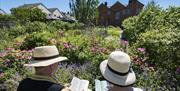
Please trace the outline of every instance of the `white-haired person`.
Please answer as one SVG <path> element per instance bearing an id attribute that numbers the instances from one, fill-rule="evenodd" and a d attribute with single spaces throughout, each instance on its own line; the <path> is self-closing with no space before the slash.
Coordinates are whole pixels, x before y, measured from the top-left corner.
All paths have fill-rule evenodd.
<path id="1" fill-rule="evenodd" d="M 133 87 L 131 86 L 135 83 L 136 79 L 136 78 L 135 74 L 130 65 L 131 65 L 131 61 L 129 55 L 121 51 L 115 51 L 110 54 L 108 59 L 103 61 L 102 63 L 101 61 L 100 68 L 101 74 L 102 74 L 104 78 L 108 83 L 107 90 L 110 91 L 143 91 L 142 89 Z"/>
<path id="2" fill-rule="evenodd" d="M 67 91 L 70 90 L 61 84 L 58 84 L 57 80 L 54 79 L 54 76 L 58 68 L 58 63 L 62 61 L 67 60 L 67 58 L 65 57 L 60 56 L 58 49 L 57 50 L 56 46 L 42 46 L 40 47 L 36 47 L 33 52 L 32 60 L 29 64 L 25 64 L 25 66 L 30 66 L 35 68 L 35 74 L 22 80 L 19 85 L 17 91 Z"/>

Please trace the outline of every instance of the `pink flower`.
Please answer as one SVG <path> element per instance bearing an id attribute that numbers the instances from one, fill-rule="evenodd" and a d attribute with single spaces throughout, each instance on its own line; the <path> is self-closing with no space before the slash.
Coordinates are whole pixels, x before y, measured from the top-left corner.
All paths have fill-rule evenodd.
<path id="1" fill-rule="evenodd" d="M 124 40 L 121 40 L 121 44 L 126 45 L 130 44 L 127 42 L 129 41 Z"/>
<path id="2" fill-rule="evenodd" d="M 7 48 L 4 50 L 10 51 L 14 49 L 15 48 Z"/>
<path id="3" fill-rule="evenodd" d="M 6 52 L 2 52 L 1 54 L 0 52 L 0 57 L 4 57 L 8 54 Z"/>
<path id="4" fill-rule="evenodd" d="M 19 46 L 23 43 L 20 42 L 16 42 L 16 45 Z"/>
<path id="5" fill-rule="evenodd" d="M 4 75 L 4 73 L 0 73 L 0 77 L 1 79 Z"/>
<path id="6" fill-rule="evenodd" d="M 33 57 L 29 56 L 24 58 L 28 59 L 26 60 L 29 60 Z"/>
<path id="7" fill-rule="evenodd" d="M 99 51 L 103 53 L 106 52 L 107 49 L 105 48 L 99 48 Z"/>
<path id="8" fill-rule="evenodd" d="M 64 47 L 67 49 L 71 47 L 72 46 L 67 43 L 64 43 Z"/>
<path id="9" fill-rule="evenodd" d="M 97 52 L 97 48 L 93 47 L 92 49 L 91 47 L 91 52 L 96 53 Z"/>
<path id="10" fill-rule="evenodd" d="M 141 52 L 145 52 L 145 48 L 138 48 L 137 50 Z"/>

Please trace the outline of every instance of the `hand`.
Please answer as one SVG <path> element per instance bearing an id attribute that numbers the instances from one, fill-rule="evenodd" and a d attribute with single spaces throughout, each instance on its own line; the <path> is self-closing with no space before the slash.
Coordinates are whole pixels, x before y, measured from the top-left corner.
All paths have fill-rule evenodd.
<path id="1" fill-rule="evenodd" d="M 71 91 L 69 87 L 65 87 L 65 88 L 60 91 Z"/>
<path id="2" fill-rule="evenodd" d="M 64 89 L 60 90 L 63 91 L 71 91 L 69 87 L 70 87 L 70 84 L 68 83 L 64 85 Z"/>

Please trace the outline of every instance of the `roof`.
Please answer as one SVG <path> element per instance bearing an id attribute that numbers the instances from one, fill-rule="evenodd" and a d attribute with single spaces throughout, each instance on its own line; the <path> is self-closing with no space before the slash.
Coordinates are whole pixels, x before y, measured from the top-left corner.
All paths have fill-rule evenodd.
<path id="1" fill-rule="evenodd" d="M 63 15 L 63 19 L 62 20 L 66 21 L 70 21 L 73 22 L 77 20 L 73 17 L 63 12 L 60 13 Z"/>
<path id="2" fill-rule="evenodd" d="M 124 7 L 126 7 L 118 1 L 116 3 L 111 6 L 111 8 L 112 8 L 117 5 L 121 7 L 121 6 Z"/>
<path id="3" fill-rule="evenodd" d="M 48 8 L 48 10 L 52 13 L 56 11 L 54 10 L 58 10 L 59 12 L 58 8 Z"/>
<path id="4" fill-rule="evenodd" d="M 132 0 L 131 2 L 136 2 L 137 5 L 143 7 L 145 5 L 140 2 L 141 1 L 136 0 Z M 131 6 L 131 5 L 130 1 L 127 6 L 127 7 Z"/>
<path id="5" fill-rule="evenodd" d="M 48 8 L 48 10 L 52 13 L 56 11 L 56 10 L 60 13 L 62 14 L 62 12 L 57 8 Z"/>
<path id="6" fill-rule="evenodd" d="M 4 10 L 0 9 L 0 14 L 6 14 L 6 12 Z"/>
<path id="7" fill-rule="evenodd" d="M 34 3 L 32 4 L 25 4 L 21 6 L 17 7 L 20 8 L 27 8 L 38 7 L 36 6 L 41 5 L 45 6 L 41 3 Z"/>

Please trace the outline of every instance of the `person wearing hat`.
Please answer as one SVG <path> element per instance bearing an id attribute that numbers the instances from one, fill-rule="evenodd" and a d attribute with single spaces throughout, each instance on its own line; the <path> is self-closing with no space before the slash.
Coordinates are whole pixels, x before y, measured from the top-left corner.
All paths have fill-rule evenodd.
<path id="1" fill-rule="evenodd" d="M 134 72 L 130 66 L 131 62 L 129 55 L 121 51 L 115 51 L 110 54 L 108 59 L 102 62 L 101 61 L 100 68 L 101 73 L 106 80 L 109 84 L 107 88 L 108 88 L 108 91 L 143 91 L 142 89 L 133 87 L 132 86 L 135 82 L 136 81 L 136 77 Z"/>
<path id="2" fill-rule="evenodd" d="M 58 83 L 54 78 L 54 75 L 56 72 L 58 68 L 58 63 L 62 61 L 67 60 L 67 58 L 65 57 L 61 57 L 56 46 L 42 46 L 40 47 L 36 47 L 33 52 L 32 61 L 28 64 L 23 65 L 26 66 L 30 66 L 35 68 L 35 75 L 28 77 L 21 81 L 18 87 L 17 91 L 68 91 L 68 88 L 64 88 L 66 87 Z"/>

